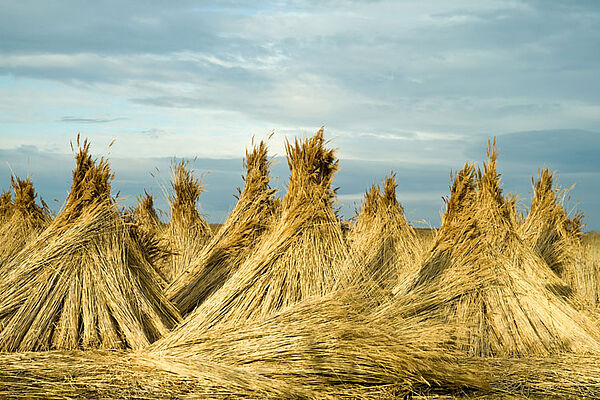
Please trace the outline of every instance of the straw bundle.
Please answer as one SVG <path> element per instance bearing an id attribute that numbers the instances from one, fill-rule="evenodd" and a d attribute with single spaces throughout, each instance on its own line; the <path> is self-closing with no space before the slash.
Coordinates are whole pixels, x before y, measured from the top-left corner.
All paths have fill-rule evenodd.
<path id="1" fill-rule="evenodd" d="M 380 188 L 373 184 L 366 192 L 360 210 L 357 214 L 353 225 L 348 235 L 348 240 L 352 253 L 360 252 L 362 248 L 359 244 L 362 237 L 370 231 L 374 223 L 377 211 L 377 206 L 381 196 Z"/>
<path id="2" fill-rule="evenodd" d="M 480 356 L 508 356 L 541 355 L 564 351 L 584 353 L 598 351 L 599 347 L 597 329 L 591 318 L 576 310 L 571 299 L 567 298 L 570 294 L 564 283 L 549 270 L 541 259 L 520 239 L 508 205 L 503 196 L 496 168 L 496 149 L 490 144 L 488 151 L 489 161 L 477 175 L 476 187 L 472 187 L 473 171 L 468 164 L 457 177 L 462 182 L 454 182 L 452 196 L 459 195 L 455 200 L 451 198 L 435 245 L 418 273 L 411 277 L 407 286 L 400 285 L 400 292 L 409 293 L 416 290 L 442 290 L 458 279 L 478 281 L 485 283 L 478 291 L 458 294 L 450 301 L 437 307 L 440 318 L 461 327 L 455 333 L 468 353 Z"/>
<path id="3" fill-rule="evenodd" d="M 222 286 L 227 279 L 235 272 L 240 264 L 249 256 L 275 215 L 275 190 L 270 188 L 269 163 L 267 157 L 267 146 L 262 140 L 251 152 L 247 151 L 244 165 L 246 169 L 245 186 L 240 192 L 237 204 L 223 225 L 217 233 L 197 256 L 193 258 L 185 272 L 176 278 L 167 290 L 167 295 L 182 313 L 187 313 L 203 301 Z"/>
<path id="4" fill-rule="evenodd" d="M 551 269 L 576 290 L 581 286 L 585 286 L 585 282 L 579 281 L 577 268 L 578 258 L 582 250 L 580 242 L 582 213 L 575 215 L 571 220 L 562 205 L 566 191 L 554 187 L 554 174 L 547 169 L 543 169 L 538 180 L 533 182 L 534 192 L 530 211 L 521 228 L 521 234 L 524 239 L 546 262 Z"/>
<path id="5" fill-rule="evenodd" d="M 578 266 L 578 276 L 581 281 L 587 284 L 577 286 L 578 295 L 582 297 L 591 307 L 600 307 L 600 234 L 595 232 L 586 234 L 582 237 L 582 251 L 581 260 Z"/>
<path id="6" fill-rule="evenodd" d="M 357 220 L 358 231 L 351 234 L 350 241 L 352 251 L 358 265 L 364 266 L 366 276 L 378 283 L 383 287 L 390 288 L 399 281 L 399 276 L 407 275 L 419 266 L 421 255 L 421 244 L 414 230 L 405 219 L 403 209 L 396 197 L 396 186 L 395 174 L 383 180 L 383 194 L 372 189 L 368 192 L 363 205 L 363 209 Z M 377 200 L 377 206 L 373 206 L 373 199 Z"/>
<path id="7" fill-rule="evenodd" d="M 169 283 L 189 267 L 192 261 L 200 252 L 210 239 L 212 235 L 210 227 L 200 214 L 198 210 L 198 199 L 204 188 L 201 181 L 193 176 L 193 171 L 189 169 L 187 162 L 183 161 L 172 166 L 172 180 L 171 184 L 173 193 L 169 198 L 171 215 L 171 221 L 163 232 L 161 239 L 168 243 L 172 254 L 161 267 Z"/>
<path id="8" fill-rule="evenodd" d="M 450 190 L 450 197 L 444 200 L 446 206 L 446 210 L 441 219 L 442 221 L 440 228 L 438 237 L 442 238 L 451 232 L 453 227 L 460 222 L 460 218 L 466 214 L 470 208 L 474 205 L 476 197 L 475 178 L 475 165 L 467 162 L 454 178 L 451 174 L 452 184 Z M 446 230 L 450 232 L 443 232 Z"/>
<path id="9" fill-rule="evenodd" d="M 264 236 L 252 255 L 246 259 L 224 285 L 191 313 L 171 338 L 185 337 L 190 331 L 205 330 L 223 321 L 233 321 L 260 320 L 279 310 L 296 303 L 308 297 L 328 293 L 340 282 L 347 278 L 345 262 L 348 257 L 348 250 L 336 216 L 332 207 L 335 194 L 330 185 L 338 164 L 333 151 L 326 149 L 322 128 L 316 135 L 301 142 L 296 140 L 294 144 L 287 143 L 286 148 L 291 174 L 287 192 L 282 203 L 281 215 Z"/>
<path id="10" fill-rule="evenodd" d="M 12 210 L 12 198 L 10 190 L 6 190 L 8 191 L 2 193 L 0 196 L 0 228 L 4 222 L 5 222 L 9 215 Z"/>
<path id="11" fill-rule="evenodd" d="M 42 200 L 43 206 L 38 206 L 35 202 L 36 194 L 30 179 L 23 180 L 13 176 L 11 182 L 15 199 L 13 203 L 10 203 L 10 211 L 3 224 L 0 225 L 0 272 L 4 265 L 24 247 L 26 243 L 38 235 L 50 223 L 51 218 L 47 208 Z M 2 201 L 10 200 L 10 194 Z"/>
<path id="12" fill-rule="evenodd" d="M 158 236 L 165 230 L 165 224 L 161 222 L 154 208 L 154 203 L 153 196 L 145 192 L 143 196 L 139 196 L 137 200 L 138 204 L 133 213 L 135 221 L 140 228 L 141 229 L 146 232 L 153 235 Z"/>
<path id="13" fill-rule="evenodd" d="M 73 175 L 73 184 L 64 208 L 54 221 L 7 264 L 7 273 L 0 283 L 0 351 L 34 351 L 51 349 L 128 348 L 143 348 L 166 333 L 181 319 L 178 312 L 166 299 L 157 283 L 160 279 L 140 238 L 123 220 L 115 203 L 110 196 L 110 181 L 112 177 L 108 163 L 102 159 L 96 163 L 89 154 L 89 144 L 85 140 L 76 157 L 77 166 Z"/>

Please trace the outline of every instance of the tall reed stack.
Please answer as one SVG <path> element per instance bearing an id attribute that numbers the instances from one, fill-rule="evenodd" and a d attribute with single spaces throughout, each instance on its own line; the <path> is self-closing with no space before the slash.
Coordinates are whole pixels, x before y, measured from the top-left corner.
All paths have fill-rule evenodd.
<path id="1" fill-rule="evenodd" d="M 51 216 L 44 202 L 42 206 L 37 205 L 35 201 L 37 196 L 34 189 L 33 184 L 29 178 L 23 180 L 14 176 L 11 179 L 11 183 L 14 194 L 14 202 L 8 203 L 3 207 L 10 207 L 10 210 L 5 211 L 7 216 L 4 223 L 0 224 L 0 272 L 5 264 L 9 261 L 31 240 L 47 227 L 51 220 Z M 1 201 L 11 200 L 10 194 Z"/>
<path id="2" fill-rule="evenodd" d="M 513 217 L 513 205 L 503 197 L 496 166 L 497 151 L 491 143 L 488 149 L 489 160 L 475 177 L 472 166 L 468 165 L 459 173 L 434 247 L 419 271 L 400 292 L 400 296 L 423 290 L 445 290 L 458 280 L 477 282 L 479 286 L 468 292 L 462 290 L 437 307 L 436 317 L 457 326 L 456 335 L 468 354 L 480 356 L 508 356 L 547 355 L 560 352 L 593 353 L 599 350 L 598 331 L 593 319 L 577 310 L 568 297 L 564 282 L 557 277 L 537 254 L 520 239 Z"/>
<path id="3" fill-rule="evenodd" d="M 288 190 L 282 202 L 281 215 L 263 237 L 251 256 L 247 258 L 221 288 L 195 309 L 167 340 L 174 343 L 193 332 L 207 330 L 220 323 L 230 323 L 235 324 L 250 320 L 261 320 L 279 310 L 290 306 L 312 296 L 323 295 L 331 291 L 342 282 L 347 280 L 347 268 L 345 264 L 349 254 L 338 219 L 332 205 L 336 195 L 331 186 L 334 174 L 338 166 L 333 150 L 326 149 L 322 128 L 316 135 L 305 140 L 286 144 L 288 162 L 291 172 Z"/>
<path id="4" fill-rule="evenodd" d="M 532 180 L 534 191 L 530 211 L 521 228 L 521 235 L 528 244 L 538 253 L 551 269 L 578 293 L 585 294 L 594 277 L 583 277 L 580 270 L 582 249 L 581 240 L 581 222 L 584 214 L 579 213 L 570 218 L 563 206 L 566 191 L 554 186 L 555 175 L 547 169 L 543 169 L 538 179 Z"/>
<path id="5" fill-rule="evenodd" d="M 78 137 L 78 150 L 72 186 L 65 207 L 48 227 L 7 264 L 7 272 L 0 284 L 0 351 L 36 351 L 54 349 L 143 348 L 169 331 L 180 319 L 179 313 L 165 298 L 158 283 L 160 279 L 154 265 L 150 265 L 147 249 L 133 229 L 127 225 L 110 193 L 112 175 L 107 160 L 94 161 L 91 157 L 87 140 L 81 146 Z"/>
<path id="6" fill-rule="evenodd" d="M 377 283 L 382 287 L 391 289 L 397 283 L 401 276 L 405 276 L 419 267 L 422 254 L 420 243 L 414 230 L 405 219 L 403 208 L 396 198 L 396 183 L 395 174 L 384 180 L 381 191 L 372 188 L 367 194 L 363 204 L 363 209 L 359 215 L 354 229 L 359 228 L 348 236 L 353 255 L 356 263 L 364 268 L 366 276 Z M 373 204 L 376 200 L 377 204 Z"/>
<path id="7" fill-rule="evenodd" d="M 167 242 L 173 255 L 162 265 L 162 270 L 170 283 L 188 268 L 194 259 L 211 238 L 212 234 L 210 227 L 198 211 L 199 197 L 204 190 L 201 181 L 194 176 L 186 161 L 182 161 L 172 166 L 172 195 L 169 196 L 171 219 L 167 227 L 163 232 L 162 239 Z"/>
<path id="8" fill-rule="evenodd" d="M 262 141 L 251 150 L 247 151 L 244 165 L 246 169 L 245 184 L 244 189 L 239 191 L 238 202 L 221 228 L 197 256 L 192 259 L 188 268 L 176 278 L 167 290 L 167 295 L 183 314 L 187 314 L 223 285 L 251 253 L 275 216 L 276 208 L 275 190 L 269 186 L 270 176 L 266 142 Z"/>

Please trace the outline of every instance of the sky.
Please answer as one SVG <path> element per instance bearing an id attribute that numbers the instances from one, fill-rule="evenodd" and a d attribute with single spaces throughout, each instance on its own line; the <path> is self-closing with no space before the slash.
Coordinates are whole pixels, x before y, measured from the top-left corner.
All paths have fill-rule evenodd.
<path id="1" fill-rule="evenodd" d="M 566 204 L 568 211 L 584 210 L 586 230 L 600 230 L 600 4 L 595 1 L 326 1 L 90 1 L 24 1 L 0 3 L 0 189 L 8 188 L 11 173 L 32 178 L 42 198 L 57 211 L 66 197 L 74 164 L 70 143 L 80 133 L 91 140 L 94 155 L 109 157 L 116 174 L 114 188 L 129 206 L 145 190 L 156 195 L 158 207 L 168 212 L 165 189 L 168 185 L 169 166 L 174 157 L 196 159 L 191 164 L 206 185 L 201 211 L 210 222 L 222 222 L 235 203 L 233 195 L 242 183 L 242 158 L 252 139 L 268 138 L 273 161 L 274 185 L 284 193 L 287 175 L 283 144 L 288 138 L 309 136 L 324 125 L 331 146 L 338 148 L 341 169 L 337 175 L 340 214 L 351 218 L 368 186 L 394 171 L 398 181 L 397 195 L 409 219 L 419 226 L 438 226 L 443 196 L 447 196 L 451 173 L 468 161 L 484 161 L 487 140 L 496 136 L 504 191 L 517 193 L 524 213 L 531 199 L 531 179 L 541 166 L 557 171 L 559 184 L 572 190 Z"/>

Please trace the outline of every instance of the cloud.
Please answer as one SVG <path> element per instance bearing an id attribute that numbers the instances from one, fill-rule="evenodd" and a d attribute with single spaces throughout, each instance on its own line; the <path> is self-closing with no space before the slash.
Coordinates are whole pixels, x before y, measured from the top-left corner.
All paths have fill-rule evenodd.
<path id="1" fill-rule="evenodd" d="M 179 1 L 175 4 L 134 0 L 125 4 L 113 0 L 84 6 L 72 1 L 34 5 L 30 0 L 0 4 L 0 143 L 4 149 L 33 144 L 41 153 L 68 154 L 68 143 L 79 131 L 115 160 L 153 159 L 164 168 L 170 156 L 240 159 L 252 135 L 262 137 L 275 130 L 272 152 L 282 156 L 284 139 L 309 134 L 324 124 L 344 163 L 338 178 L 345 212 L 350 211 L 352 197 L 393 169 L 401 174 L 408 211 L 435 221 L 439 210 L 439 194 L 447 190 L 449 170 L 459 168 L 466 158 L 482 160 L 487 138 L 497 134 L 507 188 L 528 194 L 529 177 L 542 164 L 562 171 L 562 180 L 578 182 L 576 193 L 590 209 L 600 208 L 588 193 L 600 168 L 593 157 L 598 148 L 592 133 L 600 128 L 600 10 L 594 3 L 582 1 L 563 3 L 520 0 L 444 1 L 310 1 Z M 134 194 L 140 188 L 133 173 L 119 182 Z M 225 208 L 207 194 L 207 207 L 222 216 Z M 106 148 L 116 138 L 115 147 Z"/>
<path id="2" fill-rule="evenodd" d="M 61 122 L 74 123 L 94 124 L 95 123 L 108 123 L 125 119 L 127 119 L 122 117 L 110 118 L 101 118 L 81 117 L 67 116 L 63 116 L 60 120 Z"/>

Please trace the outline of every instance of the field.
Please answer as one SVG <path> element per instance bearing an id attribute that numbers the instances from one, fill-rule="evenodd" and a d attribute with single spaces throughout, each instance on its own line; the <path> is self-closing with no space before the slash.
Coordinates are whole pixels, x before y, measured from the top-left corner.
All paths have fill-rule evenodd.
<path id="1" fill-rule="evenodd" d="M 207 224 L 198 208 L 204 187 L 185 161 L 173 165 L 169 222 L 158 219 L 151 193 L 140 197 L 136 209 L 123 209 L 111 193 L 112 171 L 108 160 L 92 158 L 88 141 L 77 140 L 73 183 L 64 207 L 55 216 L 37 199 L 32 180 L 13 177 L 10 190 L 0 196 L 0 398 L 295 398 L 368 399 L 391 398 L 444 399 L 600 398 L 600 234 L 582 232 L 583 214 L 568 215 L 562 204 L 567 192 L 554 186 L 554 174 L 544 169 L 535 179 L 533 200 L 526 216 L 517 213 L 514 196 L 503 193 L 497 169 L 498 157 L 493 141 L 488 145 L 488 161 L 480 166 L 468 163 L 453 176 L 440 229 L 417 229 L 408 223 L 396 195 L 397 180 L 393 174 L 367 190 L 360 210 L 351 221 L 343 221 L 335 212 L 336 193 L 331 185 L 339 163 L 320 130 L 312 137 L 285 144 L 290 176 L 285 194 L 270 187 L 270 167 L 266 143 L 252 144 L 246 154 L 244 187 L 239 189 L 238 202 L 223 225 Z"/>

